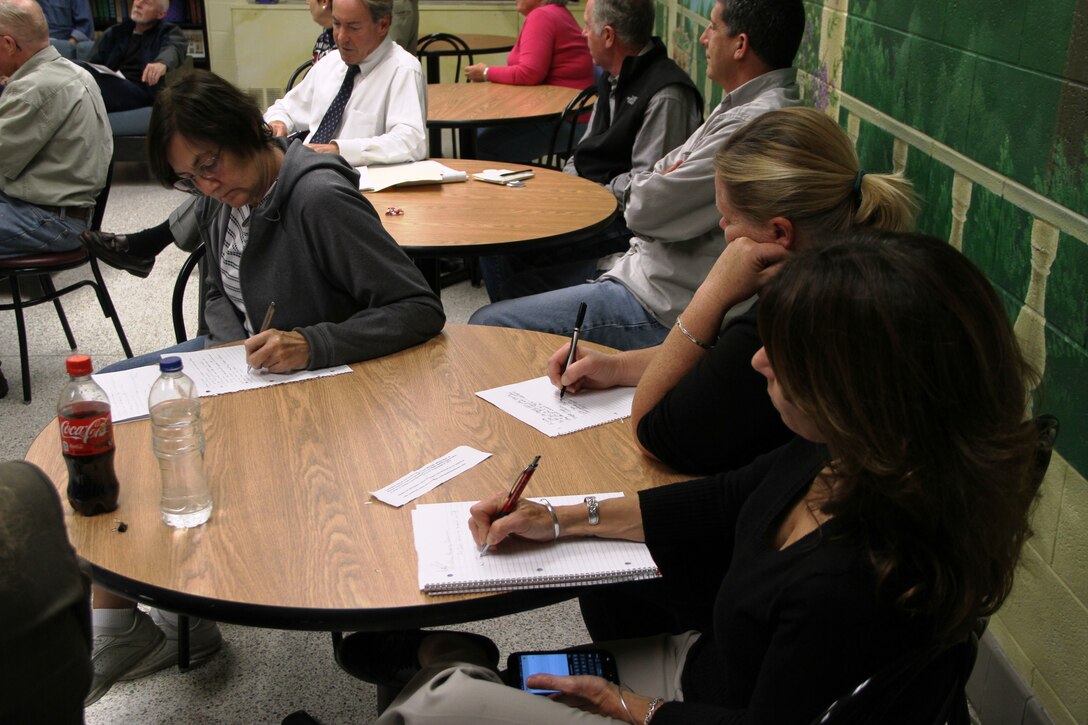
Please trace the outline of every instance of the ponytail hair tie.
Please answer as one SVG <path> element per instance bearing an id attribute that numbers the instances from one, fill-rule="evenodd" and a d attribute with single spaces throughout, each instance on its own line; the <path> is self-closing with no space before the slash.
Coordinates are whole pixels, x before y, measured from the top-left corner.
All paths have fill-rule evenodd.
<path id="1" fill-rule="evenodd" d="M 856 205 L 860 207 L 861 199 L 861 184 L 863 179 L 867 172 L 860 169 L 856 176 L 853 187 L 853 194 Z"/>

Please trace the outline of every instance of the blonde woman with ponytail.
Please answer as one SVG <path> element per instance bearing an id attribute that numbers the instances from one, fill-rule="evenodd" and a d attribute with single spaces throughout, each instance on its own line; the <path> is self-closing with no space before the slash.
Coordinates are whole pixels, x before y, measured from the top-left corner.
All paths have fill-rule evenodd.
<path id="1" fill-rule="evenodd" d="M 662 346 L 610 355 L 579 349 L 577 360 L 561 373 L 568 347 L 561 347 L 549 360 L 548 373 L 555 385 L 566 385 L 568 394 L 583 389 L 638 385 L 631 423 L 640 450 L 683 472 L 707 474 L 736 468 L 787 440 L 790 435 L 768 399 L 763 380 L 748 364 L 761 343 L 755 325 L 756 305 L 742 306 L 772 277 L 791 252 L 816 244 L 833 233 L 865 228 L 890 231 L 912 231 L 917 202 L 910 184 L 903 176 L 862 170 L 850 141 L 840 127 L 821 112 L 806 108 L 790 108 L 764 114 L 734 133 L 716 153 L 716 199 L 727 246 Z"/>

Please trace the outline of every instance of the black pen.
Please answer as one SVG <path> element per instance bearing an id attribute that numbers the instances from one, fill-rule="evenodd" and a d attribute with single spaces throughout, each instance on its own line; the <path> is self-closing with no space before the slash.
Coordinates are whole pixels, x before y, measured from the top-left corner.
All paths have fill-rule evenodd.
<path id="1" fill-rule="evenodd" d="M 529 173 L 533 173 L 531 169 L 523 169 L 517 170 L 504 172 L 499 174 L 500 177 L 504 177 L 518 174 Z"/>
<path id="2" fill-rule="evenodd" d="M 565 373 L 566 369 L 575 361 L 576 348 L 580 335 L 580 330 L 583 323 L 587 307 L 586 303 L 582 302 L 579 307 L 574 328 L 572 333 L 570 347 L 567 360 L 561 371 L 561 375 Z M 560 396 L 561 400 L 565 394 L 566 388 L 565 385 L 561 387 Z"/>
<path id="3" fill-rule="evenodd" d="M 541 456 L 537 455 L 527 467 L 523 469 L 511 487 L 500 511 L 492 521 L 492 523 L 508 515 L 515 509 L 520 498 L 529 480 L 537 468 Z M 485 543 L 480 553 L 481 557 L 485 555 L 489 549 L 489 545 Z"/>

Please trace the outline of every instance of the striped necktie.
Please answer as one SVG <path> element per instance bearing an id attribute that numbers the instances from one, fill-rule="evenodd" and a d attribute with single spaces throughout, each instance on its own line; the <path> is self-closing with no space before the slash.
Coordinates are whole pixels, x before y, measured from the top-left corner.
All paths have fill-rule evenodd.
<path id="1" fill-rule="evenodd" d="M 341 87 L 326 112 L 317 130 L 307 143 L 325 144 L 330 142 L 339 126 L 348 101 L 353 89 L 354 80 L 360 69 L 358 65 L 349 65 Z"/>

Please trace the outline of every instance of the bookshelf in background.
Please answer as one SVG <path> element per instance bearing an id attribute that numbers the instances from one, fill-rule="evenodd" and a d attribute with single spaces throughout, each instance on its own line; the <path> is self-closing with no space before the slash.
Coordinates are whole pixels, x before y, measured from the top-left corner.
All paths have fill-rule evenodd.
<path id="1" fill-rule="evenodd" d="M 195 66 L 206 69 L 210 67 L 207 49 L 208 45 L 206 16 L 203 0 L 171 0 L 165 21 L 177 24 L 188 39 L 188 57 L 192 58 Z M 96 31 L 101 31 L 129 17 L 130 0 L 90 0 Z"/>

